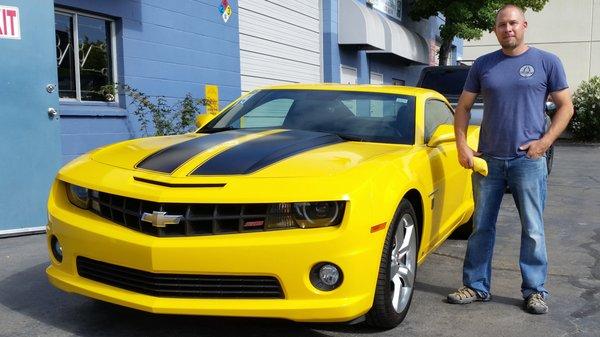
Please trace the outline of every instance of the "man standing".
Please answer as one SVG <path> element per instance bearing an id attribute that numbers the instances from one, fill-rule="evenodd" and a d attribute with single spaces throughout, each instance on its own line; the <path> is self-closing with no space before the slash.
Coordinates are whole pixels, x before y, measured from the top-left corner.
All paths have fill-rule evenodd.
<path id="1" fill-rule="evenodd" d="M 495 227 L 500 206 L 506 187 L 510 187 L 521 221 L 520 267 L 522 278 L 521 289 L 526 310 L 531 313 L 542 314 L 549 311 L 545 301 L 548 293 L 544 287 L 547 273 L 547 259 L 544 234 L 543 215 L 546 193 L 547 168 L 545 152 L 566 127 L 573 113 L 573 108 L 563 67 L 559 59 L 554 55 L 526 45 L 524 39 L 527 23 L 522 9 L 513 4 L 502 7 L 498 12 L 493 29 L 502 49 L 478 58 L 472 66 L 456 109 L 455 118 L 455 131 L 460 164 L 466 168 L 473 168 L 473 156 L 481 156 L 488 164 L 489 173 L 486 177 L 473 172 L 473 189 L 475 204 L 473 218 L 474 230 L 469 239 L 463 269 L 463 287 L 447 296 L 448 303 L 461 304 L 490 300 L 492 257 L 495 238 Z M 483 95 L 484 109 L 478 153 L 467 146 L 466 134 L 471 108 L 478 94 Z M 544 104 L 549 93 L 558 107 L 549 130 L 545 132 Z"/>

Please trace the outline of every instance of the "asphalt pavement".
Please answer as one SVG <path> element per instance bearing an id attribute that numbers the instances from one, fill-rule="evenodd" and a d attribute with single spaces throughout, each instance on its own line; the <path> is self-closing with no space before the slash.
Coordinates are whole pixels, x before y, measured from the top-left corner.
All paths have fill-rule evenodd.
<path id="1" fill-rule="evenodd" d="M 157 315 L 138 311 L 62 292 L 52 287 L 46 279 L 45 269 L 48 264 L 44 235 L 37 235 L 0 239 L 0 336 L 232 336 L 496 336 L 600 336 L 600 145 L 558 144 L 555 154 L 554 169 L 549 180 L 547 205 L 545 213 L 546 239 L 550 264 L 547 287 L 551 294 L 549 300 L 550 312 L 546 315 L 530 315 L 523 310 L 520 289 L 521 278 L 518 264 L 520 225 L 511 195 L 506 194 L 498 220 L 496 246 L 493 264 L 492 301 L 461 306 L 446 304 L 445 295 L 460 286 L 462 261 L 466 247 L 466 241 L 448 240 L 419 268 L 415 294 L 409 314 L 403 323 L 395 329 L 387 331 L 376 331 L 363 324 L 303 324 L 283 320 Z"/>

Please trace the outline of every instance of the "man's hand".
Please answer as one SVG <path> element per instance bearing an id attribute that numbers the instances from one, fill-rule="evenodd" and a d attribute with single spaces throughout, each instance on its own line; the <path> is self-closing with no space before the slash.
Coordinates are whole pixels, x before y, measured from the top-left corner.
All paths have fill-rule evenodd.
<path id="1" fill-rule="evenodd" d="M 475 156 L 479 156 L 482 154 L 474 151 L 467 145 L 463 146 L 459 146 L 458 149 L 458 156 L 459 162 L 461 166 L 467 169 L 472 169 L 473 167 L 473 157 Z"/>
<path id="2" fill-rule="evenodd" d="M 474 103 L 478 94 L 463 90 L 458 102 L 455 112 L 454 125 L 459 164 L 465 168 L 469 169 L 473 168 L 473 156 L 479 156 L 480 154 L 473 151 L 467 144 L 467 134 L 468 124 L 470 117 L 470 110 Z"/>
<path id="3" fill-rule="evenodd" d="M 529 142 L 520 146 L 519 149 L 524 151 L 527 150 L 527 157 L 534 159 L 537 159 L 544 155 L 545 153 L 551 145 L 551 144 L 543 138 L 541 139 Z"/>

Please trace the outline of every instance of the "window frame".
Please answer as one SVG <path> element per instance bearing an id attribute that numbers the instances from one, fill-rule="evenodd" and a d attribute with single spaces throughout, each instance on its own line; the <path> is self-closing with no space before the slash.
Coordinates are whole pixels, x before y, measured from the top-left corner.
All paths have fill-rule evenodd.
<path id="1" fill-rule="evenodd" d="M 110 54 L 111 68 L 113 83 L 117 83 L 116 79 L 118 79 L 118 71 L 116 53 L 117 55 L 116 41 L 116 27 L 115 20 L 111 18 L 65 8 L 55 7 L 54 14 L 70 15 L 73 20 L 73 46 L 75 69 L 75 82 L 76 98 L 61 98 L 59 93 L 59 103 L 72 103 L 88 105 L 113 106 L 119 106 L 119 91 L 115 92 L 115 98 L 113 102 L 99 101 L 92 101 L 82 100 L 81 89 L 80 66 L 81 68 L 79 55 L 80 51 L 79 46 L 79 35 L 78 28 L 79 16 L 83 16 L 96 19 L 103 20 L 110 23 L 110 44 L 111 42 Z"/>
<path id="2" fill-rule="evenodd" d="M 432 97 L 430 97 L 425 100 L 424 104 L 423 115 L 423 140 L 426 145 L 437 128 L 438 126 L 442 124 L 438 124 L 435 128 L 431 130 L 431 135 L 427 138 L 426 132 L 427 114 L 428 112 L 427 107 L 427 103 L 431 102 L 432 101 L 436 101 L 441 103 L 447 107 L 451 114 L 454 123 L 454 114 L 455 116 L 454 110 L 448 103 L 438 98 Z"/>

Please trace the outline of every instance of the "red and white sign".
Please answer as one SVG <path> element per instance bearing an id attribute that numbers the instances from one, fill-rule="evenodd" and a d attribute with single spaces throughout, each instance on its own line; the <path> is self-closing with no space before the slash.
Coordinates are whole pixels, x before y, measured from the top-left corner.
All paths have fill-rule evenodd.
<path id="1" fill-rule="evenodd" d="M 20 23 L 20 19 L 19 10 L 17 7 L 5 6 L 0 6 L 0 39 L 21 39 Z"/>

